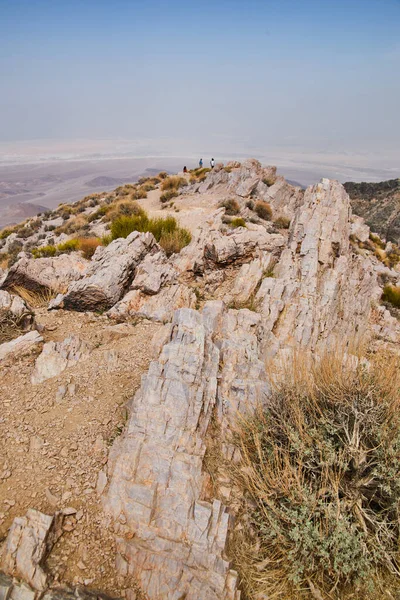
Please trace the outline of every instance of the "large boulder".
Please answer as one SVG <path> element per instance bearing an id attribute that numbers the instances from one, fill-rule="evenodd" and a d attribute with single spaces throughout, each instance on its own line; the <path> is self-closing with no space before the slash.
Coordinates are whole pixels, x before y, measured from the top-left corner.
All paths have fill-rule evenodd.
<path id="1" fill-rule="evenodd" d="M 84 277 L 78 281 L 72 283 L 64 295 L 60 296 L 51 304 L 51 308 L 62 308 L 79 311 L 106 310 L 110 308 L 119 301 L 128 289 L 135 275 L 137 266 L 145 258 L 148 253 L 161 251 L 153 235 L 149 233 L 141 233 L 134 231 L 125 239 L 120 238 L 114 241 L 106 247 L 98 246 Z"/>
<path id="2" fill-rule="evenodd" d="M 82 277 L 90 263 L 76 252 L 71 254 L 63 254 L 57 257 L 51 258 L 22 258 L 12 266 L 2 284 L 2 288 L 8 290 L 20 287 L 36 292 L 40 292 L 44 290 L 50 290 L 56 292 L 64 292 L 70 283 Z"/>

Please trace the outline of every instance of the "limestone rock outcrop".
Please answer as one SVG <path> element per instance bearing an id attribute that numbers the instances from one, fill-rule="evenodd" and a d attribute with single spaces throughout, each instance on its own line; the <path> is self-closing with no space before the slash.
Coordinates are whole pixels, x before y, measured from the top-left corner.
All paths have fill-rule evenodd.
<path id="1" fill-rule="evenodd" d="M 42 598 L 49 600 L 95 600 L 99 598 L 103 600 L 109 600 L 108 596 L 100 592 L 89 590 L 80 586 L 73 588 L 66 586 L 52 588 L 48 586 L 48 576 L 44 568 L 45 559 L 62 532 L 63 514 L 47 515 L 35 509 L 29 509 L 24 517 L 16 517 L 13 522 L 4 545 L 0 561 L 0 600 L 38 600 Z"/>
<path id="2" fill-rule="evenodd" d="M 36 360 L 34 370 L 31 377 L 32 384 L 38 384 L 50 378 L 57 376 L 68 367 L 73 365 L 80 360 L 88 358 L 89 354 L 89 350 L 86 344 L 77 336 L 71 336 L 60 342 L 56 342 L 52 341 L 45 344 L 41 353 Z"/>
<path id="3" fill-rule="evenodd" d="M 181 284 L 174 284 L 162 288 L 160 292 L 156 295 L 149 295 L 137 290 L 131 290 L 117 303 L 107 313 L 110 318 L 120 322 L 128 319 L 143 318 L 164 323 L 171 321 L 175 310 L 185 307 L 195 307 L 196 303 L 196 297 L 194 293 L 188 286 Z"/>
<path id="4" fill-rule="evenodd" d="M 227 265 L 234 262 L 245 259 L 251 259 L 259 250 L 268 252 L 279 251 L 285 244 L 285 238 L 280 234 L 268 233 L 263 226 L 255 226 L 252 229 L 240 228 L 234 230 L 225 236 L 220 233 L 215 234 L 205 246 L 204 251 L 204 258 L 206 262 L 218 265 Z"/>
<path id="5" fill-rule="evenodd" d="M 29 509 L 25 517 L 19 517 L 14 520 L 5 544 L 0 563 L 1 567 L 7 574 L 19 577 L 36 590 L 43 591 L 46 587 L 47 577 L 42 566 L 47 550 L 46 542 L 53 523 L 53 517 L 44 514 L 34 509 Z"/>
<path id="6" fill-rule="evenodd" d="M 296 213 L 291 227 L 288 246 L 283 252 L 274 272 L 275 277 L 264 279 L 257 294 L 263 321 L 265 353 L 272 357 L 281 349 L 298 346 L 313 351 L 356 340 L 367 333 L 371 302 L 376 288 L 376 277 L 371 262 L 359 256 L 353 256 L 349 245 L 350 225 L 350 203 L 343 186 L 336 181 L 325 180 L 321 183 L 307 189 L 303 204 Z"/>
<path id="7" fill-rule="evenodd" d="M 0 344 L 0 361 L 9 358 L 14 359 L 30 352 L 35 349 L 43 342 L 43 338 L 37 330 L 33 330 L 10 341 Z"/>
<path id="8" fill-rule="evenodd" d="M 152 234 L 146 233 L 133 232 L 126 239 L 120 238 L 112 242 L 106 247 L 98 247 L 86 272 L 85 277 L 70 284 L 65 294 L 56 298 L 50 307 L 81 311 L 94 310 L 107 310 L 117 303 L 128 289 L 135 275 L 136 268 L 149 252 L 158 252 L 159 248 Z"/>
<path id="9" fill-rule="evenodd" d="M 146 255 L 143 261 L 137 267 L 134 278 L 130 287 L 133 290 L 139 290 L 145 294 L 150 295 L 157 294 L 162 287 L 175 281 L 178 273 L 173 267 L 163 251 L 158 251 L 157 253 Z"/>
<path id="10" fill-rule="evenodd" d="M 175 313 L 170 341 L 164 346 L 158 361 L 153 361 L 134 402 L 132 413 L 125 438 L 112 452 L 110 459 L 111 467 L 108 474 L 110 481 L 105 498 L 105 508 L 114 518 L 119 556 L 118 565 L 123 572 L 135 576 L 146 593 L 153 600 L 168 600 L 184 597 L 188 600 L 238 599 L 240 594 L 236 590 L 237 575 L 230 568 L 224 554 L 230 516 L 220 501 L 206 502 L 201 499 L 201 473 L 205 447 L 204 438 L 215 406 L 219 357 L 219 351 L 212 339 L 213 328 L 223 308 L 219 303 L 203 310 L 203 315 L 190 309 L 181 309 Z"/>
<path id="11" fill-rule="evenodd" d="M 40 292 L 47 289 L 56 292 L 64 292 L 70 283 L 82 277 L 85 273 L 87 268 L 90 263 L 75 252 L 71 254 L 65 254 L 52 258 L 39 258 L 35 259 L 23 258 L 12 266 L 2 284 L 2 289 L 9 290 L 19 286 L 35 292 Z"/>

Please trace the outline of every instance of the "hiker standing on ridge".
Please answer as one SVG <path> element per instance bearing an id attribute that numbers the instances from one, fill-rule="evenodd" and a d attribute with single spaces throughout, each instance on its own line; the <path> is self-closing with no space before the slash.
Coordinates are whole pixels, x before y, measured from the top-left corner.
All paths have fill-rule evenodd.
<path id="1" fill-rule="evenodd" d="M 203 166 L 203 161 L 202 157 L 199 161 L 199 168 L 202 168 Z"/>
<path id="2" fill-rule="evenodd" d="M 211 169 L 214 169 L 215 163 L 214 158 L 212 158 L 210 162 Z"/>

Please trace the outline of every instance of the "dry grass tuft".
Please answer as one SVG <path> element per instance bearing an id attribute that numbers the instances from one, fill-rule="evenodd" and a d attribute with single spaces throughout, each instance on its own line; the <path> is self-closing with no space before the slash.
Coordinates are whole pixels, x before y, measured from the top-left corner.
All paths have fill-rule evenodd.
<path id="1" fill-rule="evenodd" d="M 161 190 L 165 192 L 170 190 L 177 191 L 180 187 L 189 185 L 186 179 L 182 177 L 178 176 L 169 176 L 171 177 L 164 178 L 161 184 Z"/>
<path id="2" fill-rule="evenodd" d="M 398 359 L 379 356 L 367 366 L 353 356 L 351 360 L 341 353 L 324 357 L 318 364 L 296 358 L 275 380 L 274 388 L 266 406 L 260 407 L 253 415 L 240 419 L 234 439 L 242 459 L 233 474 L 245 497 L 241 519 L 243 527 L 236 530 L 230 549 L 248 598 L 303 599 L 321 598 L 334 600 L 385 598 L 385 588 L 395 593 L 400 583 L 400 571 L 398 541 L 400 533 L 399 515 L 400 503 L 400 375 Z"/>
<path id="3" fill-rule="evenodd" d="M 224 208 L 225 208 L 225 214 L 228 215 L 232 216 L 238 214 L 240 211 L 240 206 L 237 200 L 233 198 L 232 198 L 222 201 L 219 205 L 219 207 Z"/>
<path id="4" fill-rule="evenodd" d="M 186 246 L 190 243 L 192 238 L 190 232 L 186 229 L 182 228 L 178 228 L 172 232 L 166 233 L 162 235 L 159 242 L 161 246 L 164 250 L 168 257 L 173 254 L 178 253 Z"/>
<path id="5" fill-rule="evenodd" d="M 101 239 L 96 237 L 89 238 L 80 238 L 78 241 L 78 248 L 82 253 L 83 257 L 90 260 L 94 254 L 98 246 L 102 245 Z"/>
<path id="6" fill-rule="evenodd" d="M 261 201 L 257 201 L 255 205 L 255 211 L 260 218 L 264 220 L 269 221 L 272 219 L 272 211 L 271 207 L 267 202 Z"/>
<path id="7" fill-rule="evenodd" d="M 0 344 L 10 341 L 25 333 L 27 324 L 33 322 L 33 313 L 29 310 L 19 316 L 12 315 L 9 311 L 4 310 L 0 310 Z"/>
<path id="8" fill-rule="evenodd" d="M 22 286 L 17 286 L 17 285 L 12 288 L 11 292 L 16 294 L 22 298 L 30 307 L 35 308 L 41 308 L 47 306 L 52 299 L 55 298 L 58 293 L 62 293 L 66 291 L 65 289 L 54 290 L 46 288 L 43 288 L 35 290 L 30 290 Z"/>
<path id="9" fill-rule="evenodd" d="M 290 225 L 290 221 L 291 222 L 289 218 L 285 216 L 280 216 L 275 219 L 274 224 L 278 229 L 289 229 Z"/>
<path id="10" fill-rule="evenodd" d="M 172 189 L 164 192 L 160 197 L 160 202 L 164 204 L 168 202 L 179 195 L 178 192 Z"/>

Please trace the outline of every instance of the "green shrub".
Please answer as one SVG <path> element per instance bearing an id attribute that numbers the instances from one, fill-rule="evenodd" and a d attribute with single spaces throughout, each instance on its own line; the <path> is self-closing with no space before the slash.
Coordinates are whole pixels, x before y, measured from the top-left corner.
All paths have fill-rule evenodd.
<path id="1" fill-rule="evenodd" d="M 219 207 L 221 207 L 225 208 L 225 211 L 227 215 L 235 215 L 239 213 L 240 211 L 240 206 L 236 199 L 233 198 L 222 201 L 219 205 Z"/>
<path id="2" fill-rule="evenodd" d="M 111 224 L 111 236 L 113 240 L 120 238 L 125 238 L 134 231 L 142 232 L 147 231 L 148 223 L 149 220 L 147 216 L 139 215 L 135 215 L 133 216 L 121 216 L 116 218 Z"/>
<path id="3" fill-rule="evenodd" d="M 155 238 L 165 249 L 167 253 L 179 252 L 182 247 L 190 243 L 191 237 L 190 233 L 183 229 L 179 228 L 175 218 L 171 216 L 153 218 L 149 218 L 145 212 L 141 215 L 128 217 L 124 216 L 118 217 L 111 225 L 111 239 L 125 238 L 134 231 L 145 232 L 149 232 L 153 234 Z"/>
<path id="4" fill-rule="evenodd" d="M 101 242 L 103 246 L 108 246 L 112 241 L 112 236 L 111 234 L 107 234 L 103 236 L 102 235 Z"/>
<path id="5" fill-rule="evenodd" d="M 160 197 L 160 201 L 161 203 L 165 203 L 169 201 L 173 198 L 178 196 L 179 195 L 177 191 L 173 190 L 166 190 Z"/>
<path id="6" fill-rule="evenodd" d="M 237 217 L 232 219 L 230 225 L 234 228 L 242 227 L 246 227 L 246 223 L 244 219 L 239 217 Z"/>
<path id="7" fill-rule="evenodd" d="M 6 239 L 10 235 L 14 232 L 14 229 L 12 228 L 4 228 L 0 233 L 0 240 Z"/>
<path id="8" fill-rule="evenodd" d="M 262 179 L 263 183 L 269 187 L 273 185 L 275 183 L 276 179 L 272 177 L 266 177 Z"/>
<path id="9" fill-rule="evenodd" d="M 165 218 L 160 217 L 151 219 L 145 214 L 141 215 L 128 217 L 123 216 L 116 219 L 111 225 L 111 233 L 112 239 L 125 238 L 134 231 L 145 232 L 150 232 L 153 234 L 157 241 L 159 241 L 163 233 L 170 233 L 177 229 L 177 222 L 173 217 L 169 216 Z"/>
<path id="10" fill-rule="evenodd" d="M 400 287 L 398 287 L 390 285 L 386 285 L 384 288 L 382 296 L 382 300 L 388 302 L 394 306 L 398 308 L 400 308 Z"/>
<path id="11" fill-rule="evenodd" d="M 110 210 L 110 206 L 108 205 L 103 205 L 88 217 L 88 222 L 92 222 L 101 218 L 106 215 L 109 210 Z"/>
<path id="12" fill-rule="evenodd" d="M 271 399 L 253 414 L 240 420 L 234 440 L 240 453 L 241 462 L 234 471 L 236 482 L 245 498 L 242 530 L 238 529 L 232 544 L 235 566 L 239 571 L 248 597 L 279 598 L 383 599 L 389 590 L 387 598 L 394 598 L 399 588 L 399 560 L 398 541 L 400 533 L 399 511 L 400 499 L 400 390 L 398 360 L 379 355 L 365 368 L 360 360 L 357 367 L 342 354 L 336 353 L 321 359 L 318 365 L 312 365 L 307 361 L 294 360 L 290 368 L 275 384 Z"/>
<path id="13" fill-rule="evenodd" d="M 270 206 L 267 202 L 262 201 L 258 201 L 255 206 L 255 211 L 260 218 L 264 220 L 270 221 L 272 217 L 272 210 Z"/>
<path id="14" fill-rule="evenodd" d="M 49 257 L 53 257 L 57 254 L 57 250 L 56 246 L 52 245 L 47 245 L 41 247 L 32 249 L 32 255 L 36 258 Z"/>
<path id="15" fill-rule="evenodd" d="M 61 243 L 57 246 L 57 252 L 62 254 L 63 253 L 69 253 L 78 250 L 79 243 L 79 239 L 72 239 L 65 242 Z"/>
<path id="16" fill-rule="evenodd" d="M 161 171 L 158 175 L 157 177 L 161 180 L 163 180 L 167 178 L 168 177 L 168 173 L 165 171 Z"/>
<path id="17" fill-rule="evenodd" d="M 171 232 L 162 234 L 159 243 L 166 253 L 168 257 L 169 256 L 175 253 L 179 253 L 183 247 L 187 246 L 191 241 L 192 237 L 189 231 L 183 228 L 178 228 Z"/>
<path id="18" fill-rule="evenodd" d="M 132 201 L 120 201 L 108 207 L 109 209 L 104 220 L 107 221 L 114 221 L 117 217 L 122 216 L 143 215 L 144 211 L 136 202 Z"/>
<path id="19" fill-rule="evenodd" d="M 290 219 L 287 217 L 283 216 L 279 216 L 274 222 L 274 225 L 279 229 L 288 229 L 290 226 Z"/>
<path id="20" fill-rule="evenodd" d="M 382 249 L 385 249 L 386 245 L 378 236 L 372 233 L 369 234 L 369 239 Z"/>

